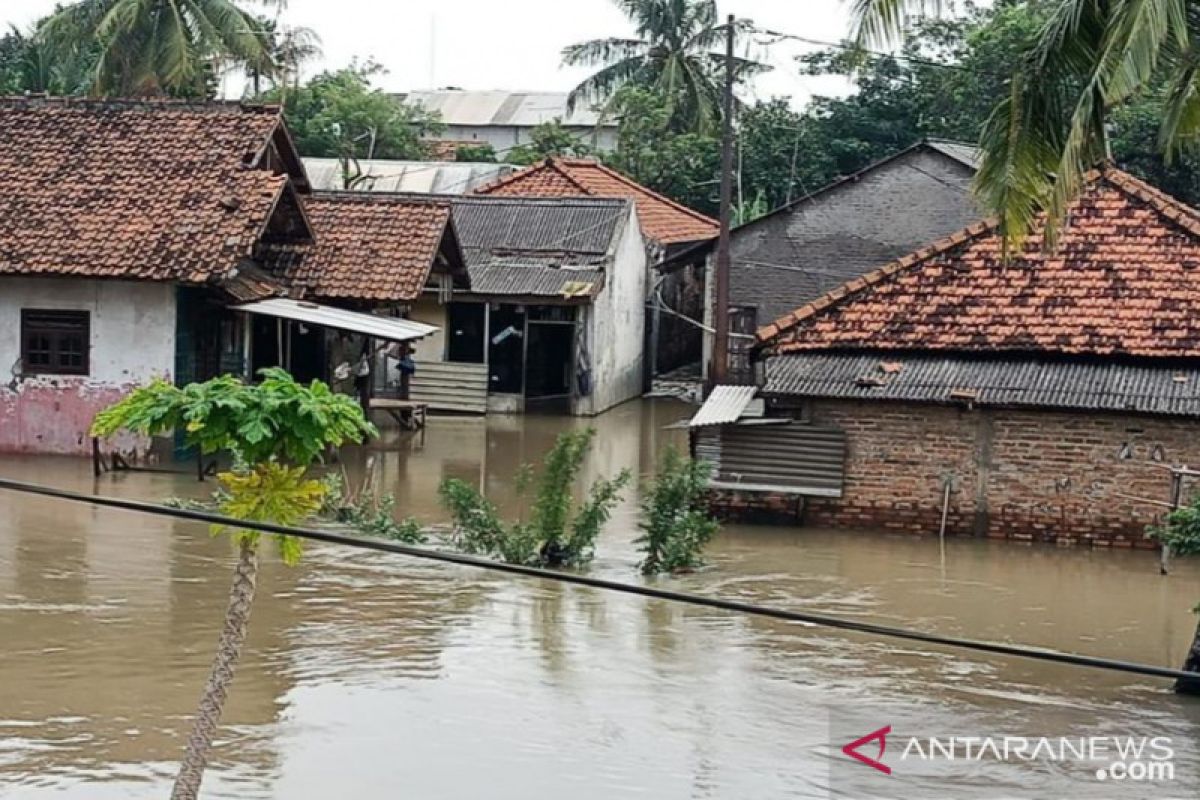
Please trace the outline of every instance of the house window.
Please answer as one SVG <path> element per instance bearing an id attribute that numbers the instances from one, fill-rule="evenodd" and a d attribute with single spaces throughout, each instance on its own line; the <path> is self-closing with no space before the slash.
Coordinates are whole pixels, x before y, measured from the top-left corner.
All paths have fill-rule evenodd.
<path id="1" fill-rule="evenodd" d="M 89 370 L 90 319 L 88 311 L 46 310 L 23 309 L 21 315 L 21 361 L 26 374 L 72 374 L 87 375 Z"/>

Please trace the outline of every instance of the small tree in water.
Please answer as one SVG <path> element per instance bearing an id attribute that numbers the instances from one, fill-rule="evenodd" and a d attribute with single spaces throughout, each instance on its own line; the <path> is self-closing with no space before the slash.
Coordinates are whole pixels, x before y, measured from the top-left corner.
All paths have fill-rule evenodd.
<path id="1" fill-rule="evenodd" d="M 446 479 L 438 490 L 444 505 L 450 512 L 455 521 L 454 543 L 463 551 L 500 558 L 509 563 L 536 566 L 581 567 L 593 558 L 595 540 L 620 498 L 620 492 L 632 477 L 625 469 L 614 478 L 597 480 L 592 486 L 587 499 L 576 507 L 571 491 L 595 434 L 594 428 L 560 435 L 538 475 L 531 477 L 528 467 L 523 470 L 517 486 L 520 492 L 531 482 L 537 487 L 528 523 L 521 520 L 510 523 L 501 520 L 497 508 L 473 487 L 458 479 Z"/>
<path id="2" fill-rule="evenodd" d="M 673 448 L 668 448 L 664 454 L 655 479 L 647 484 L 643 492 L 641 529 L 645 533 L 635 541 L 645 555 L 640 567 L 644 574 L 674 573 L 692 570 L 703 564 L 702 551 L 720 526 L 704 509 L 703 498 L 712 469 L 707 462 L 686 458 Z"/>
<path id="3" fill-rule="evenodd" d="M 1188 505 L 1171 512 L 1167 517 L 1163 525 L 1152 527 L 1149 532 L 1150 537 L 1156 539 L 1169 548 L 1171 554 L 1181 556 L 1200 554 L 1200 498 L 1196 498 Z M 1198 623 L 1194 638 L 1183 666 L 1184 670 L 1200 673 L 1200 623 Z M 1200 694 L 1200 679 L 1178 678 L 1175 684 L 1175 690 L 1181 693 Z M 1200 614 L 1200 604 L 1193 611 Z"/>
<path id="4" fill-rule="evenodd" d="M 328 447 L 361 440 L 376 433 L 356 402 L 318 381 L 303 387 L 282 369 L 262 370 L 263 382 L 252 386 L 228 376 L 180 388 L 160 380 L 138 390 L 96 416 L 91 434 L 104 437 L 122 429 L 150 436 L 183 429 L 187 444 L 206 454 L 222 451 L 232 454 L 239 467 L 217 476 L 224 490 L 220 510 L 233 518 L 295 526 L 321 509 L 325 485 L 308 477 L 308 469 Z M 260 532 L 241 530 L 231 531 L 240 551 L 217 651 L 171 797 L 175 800 L 194 800 L 197 796 L 210 749 L 245 638 L 256 585 Z M 293 537 L 275 536 L 281 557 L 289 566 L 297 563 L 301 554 L 301 541 Z"/>

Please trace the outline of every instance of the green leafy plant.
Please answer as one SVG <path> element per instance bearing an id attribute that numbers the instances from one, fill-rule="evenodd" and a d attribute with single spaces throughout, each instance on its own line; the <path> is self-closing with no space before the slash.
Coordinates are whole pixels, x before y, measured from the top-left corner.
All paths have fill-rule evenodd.
<path id="1" fill-rule="evenodd" d="M 92 435 L 107 436 L 123 429 L 148 436 L 183 430 L 186 443 L 206 454 L 224 452 L 234 457 L 235 469 L 219 474 L 218 509 L 228 516 L 250 521 L 266 521 L 291 527 L 320 511 L 328 486 L 308 476 L 309 468 L 329 448 L 360 441 L 377 433 L 352 398 L 332 392 L 322 381 L 301 386 L 285 370 L 275 368 L 262 371 L 259 384 L 246 384 L 230 375 L 180 388 L 160 379 L 129 394 L 126 398 L 98 414 L 92 425 Z M 259 531 L 214 526 L 214 533 L 229 530 L 238 545 L 239 555 L 218 648 L 172 793 L 173 800 L 195 800 L 246 633 L 257 582 Z M 288 536 L 274 536 L 285 564 L 296 564 L 301 556 L 301 540 Z"/>
<path id="2" fill-rule="evenodd" d="M 571 493 L 594 436 L 594 429 L 561 434 L 546 459 L 540 472 L 534 475 L 528 466 L 518 472 L 518 492 L 523 493 L 531 484 L 535 490 L 529 521 L 503 522 L 495 506 L 473 487 L 458 479 L 446 479 L 438 490 L 443 504 L 450 512 L 455 524 L 451 542 L 466 552 L 497 557 L 507 562 L 526 565 L 582 567 L 594 557 L 594 542 L 632 477 L 626 469 L 612 479 L 600 479 L 593 483 L 586 499 L 577 506 Z"/>
<path id="3" fill-rule="evenodd" d="M 672 447 L 664 453 L 656 478 L 644 486 L 642 504 L 642 521 L 638 526 L 645 532 L 635 542 L 644 554 L 641 569 L 644 574 L 674 573 L 692 570 L 703 564 L 702 551 L 719 528 L 719 523 L 703 509 L 703 499 L 712 469 L 707 462 L 686 458 Z"/>
<path id="4" fill-rule="evenodd" d="M 1156 540 L 1169 547 L 1172 554 L 1182 556 L 1200 554 L 1200 497 L 1189 504 L 1171 512 L 1160 525 L 1150 527 L 1147 532 L 1148 537 Z"/>
<path id="5" fill-rule="evenodd" d="M 409 544 L 423 543 L 426 539 L 420 524 L 411 518 L 397 520 L 394 513 L 396 502 L 394 495 L 388 493 L 376 499 L 361 498 L 355 503 L 339 509 L 338 519 L 366 535 Z"/>

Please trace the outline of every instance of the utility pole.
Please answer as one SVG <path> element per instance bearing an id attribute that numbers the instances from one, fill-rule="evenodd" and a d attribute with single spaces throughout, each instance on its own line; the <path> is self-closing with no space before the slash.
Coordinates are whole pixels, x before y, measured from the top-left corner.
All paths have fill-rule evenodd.
<path id="1" fill-rule="evenodd" d="M 731 256 L 730 247 L 733 172 L 734 94 L 735 65 L 734 58 L 735 28 L 735 15 L 729 15 L 727 19 L 726 38 L 725 84 L 723 98 L 723 127 L 722 136 L 719 229 L 715 266 L 714 339 L 711 385 L 721 384 L 727 381 L 729 360 L 729 289 Z"/>

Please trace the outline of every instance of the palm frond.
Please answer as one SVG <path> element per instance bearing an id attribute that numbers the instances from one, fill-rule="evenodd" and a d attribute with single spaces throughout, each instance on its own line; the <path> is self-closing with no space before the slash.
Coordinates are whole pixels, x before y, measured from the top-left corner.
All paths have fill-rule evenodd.
<path id="1" fill-rule="evenodd" d="M 568 113 L 572 113 L 580 104 L 595 105 L 611 100 L 617 90 L 628 83 L 635 81 L 644 69 L 644 62 L 640 59 L 626 59 L 604 68 L 590 76 L 575 87 L 569 94 L 567 100 Z"/>
<path id="2" fill-rule="evenodd" d="M 562 50 L 562 63 L 567 66 L 585 66 L 610 65 L 617 61 L 633 58 L 643 58 L 649 53 L 650 45 L 646 42 L 634 39 L 609 38 L 593 40 L 568 46 Z"/>
<path id="3" fill-rule="evenodd" d="M 907 18 L 911 15 L 937 15 L 941 13 L 945 4 L 942 0 L 852 0 L 851 12 L 852 26 L 852 41 L 861 46 L 874 46 L 889 47 L 898 43 L 904 34 Z"/>

